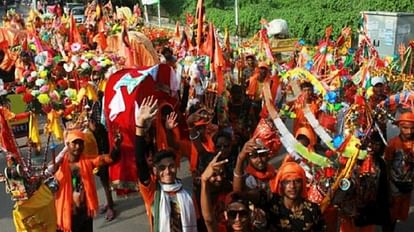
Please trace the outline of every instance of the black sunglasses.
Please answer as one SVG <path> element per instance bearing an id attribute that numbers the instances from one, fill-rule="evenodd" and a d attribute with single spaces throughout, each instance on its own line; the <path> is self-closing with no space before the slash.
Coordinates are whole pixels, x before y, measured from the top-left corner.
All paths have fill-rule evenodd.
<path id="1" fill-rule="evenodd" d="M 245 210 L 228 210 L 227 213 L 228 218 L 231 220 L 235 220 L 237 217 L 237 215 L 239 215 L 239 219 L 241 220 L 246 219 L 249 215 L 249 211 Z"/>

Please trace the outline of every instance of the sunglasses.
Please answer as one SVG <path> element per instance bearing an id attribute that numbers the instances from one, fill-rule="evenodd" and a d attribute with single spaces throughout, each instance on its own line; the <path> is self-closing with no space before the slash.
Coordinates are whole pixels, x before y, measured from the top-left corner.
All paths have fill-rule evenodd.
<path id="1" fill-rule="evenodd" d="M 249 211 L 245 210 L 228 210 L 227 213 L 228 218 L 231 220 L 235 220 L 237 217 L 238 214 L 240 220 L 245 220 L 247 219 L 249 215 Z"/>

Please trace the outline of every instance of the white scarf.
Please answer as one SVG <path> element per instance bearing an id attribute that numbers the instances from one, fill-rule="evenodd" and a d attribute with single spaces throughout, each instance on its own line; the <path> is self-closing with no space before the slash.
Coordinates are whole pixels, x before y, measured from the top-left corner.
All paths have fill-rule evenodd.
<path id="1" fill-rule="evenodd" d="M 190 195 L 182 187 L 181 181 L 174 184 L 161 184 L 160 197 L 160 204 L 159 208 L 160 212 L 159 217 L 159 231 L 166 232 L 170 232 L 170 215 L 171 211 L 170 198 L 168 192 L 176 192 L 176 195 L 180 210 L 182 228 L 183 228 L 182 232 L 197 232 L 197 220 L 194 206 L 193 201 Z"/>

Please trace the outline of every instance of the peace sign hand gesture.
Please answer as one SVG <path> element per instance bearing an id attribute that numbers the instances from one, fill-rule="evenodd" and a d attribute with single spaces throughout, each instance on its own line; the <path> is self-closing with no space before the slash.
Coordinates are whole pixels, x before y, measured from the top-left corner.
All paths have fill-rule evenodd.
<path id="1" fill-rule="evenodd" d="M 207 182 L 214 174 L 217 169 L 219 169 L 220 166 L 228 162 L 228 159 L 223 160 L 219 161 L 217 161 L 220 156 L 221 156 L 221 152 L 218 152 L 218 153 L 212 160 L 208 165 L 206 169 L 204 171 L 201 176 L 201 180 L 205 182 Z"/>

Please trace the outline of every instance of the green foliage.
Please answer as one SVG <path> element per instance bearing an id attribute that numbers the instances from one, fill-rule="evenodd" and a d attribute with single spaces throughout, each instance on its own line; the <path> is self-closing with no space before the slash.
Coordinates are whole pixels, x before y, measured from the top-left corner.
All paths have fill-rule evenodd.
<path id="1" fill-rule="evenodd" d="M 338 36 L 341 30 L 345 26 L 351 26 L 356 33 L 361 11 L 382 11 L 405 12 L 414 12 L 414 5 L 411 0 L 400 0 L 396 1 L 382 0 L 294 0 L 239 0 L 239 20 L 240 24 L 238 32 L 239 36 L 250 36 L 254 34 L 259 30 L 261 26 L 259 22 L 263 17 L 269 21 L 278 18 L 284 19 L 288 22 L 290 35 L 293 37 L 302 38 L 310 42 L 314 42 L 323 37 L 327 26 L 332 25 L 334 29 L 333 37 Z M 221 29 L 228 27 L 232 34 L 236 33 L 234 10 L 234 0 L 204 0 L 207 13 L 207 20 L 214 22 L 215 26 Z M 167 11 L 173 19 L 185 20 L 185 13 L 190 13 L 195 16 L 196 0 L 161 0 L 161 4 Z"/>

